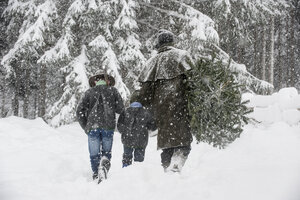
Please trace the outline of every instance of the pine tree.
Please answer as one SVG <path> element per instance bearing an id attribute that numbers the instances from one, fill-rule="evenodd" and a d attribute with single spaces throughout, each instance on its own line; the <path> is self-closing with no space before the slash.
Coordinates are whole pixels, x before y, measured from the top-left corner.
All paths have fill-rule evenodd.
<path id="1" fill-rule="evenodd" d="M 215 147 L 223 148 L 241 135 L 243 124 L 248 122 L 247 114 L 252 110 L 246 107 L 246 102 L 241 102 L 241 94 L 242 86 L 236 82 L 236 75 L 229 70 L 229 65 L 225 65 L 220 61 L 200 59 L 195 65 L 191 65 L 193 69 L 187 73 L 190 89 L 188 97 L 189 103 L 189 111 L 191 118 L 191 127 L 194 135 L 198 142 L 205 142 L 211 144 Z"/>
<path id="2" fill-rule="evenodd" d="M 117 19 L 114 24 L 114 34 L 116 38 L 116 43 L 118 50 L 119 58 L 118 58 L 123 75 L 126 84 L 131 91 L 134 91 L 134 87 L 141 71 L 145 63 L 146 59 L 141 51 L 142 43 L 141 45 L 139 34 L 138 36 L 137 32 L 139 28 L 136 19 L 136 12 L 139 8 L 138 2 L 131 0 L 121 0 L 121 11 Z"/>
<path id="3" fill-rule="evenodd" d="M 24 100 L 28 102 L 28 88 L 23 86 L 36 82 L 39 87 L 39 92 L 32 92 L 30 98 L 38 103 L 40 117 L 47 113 L 46 119 L 57 121 L 53 124 L 63 124 L 70 121 L 67 115 L 63 115 L 62 109 L 71 111 L 70 116 L 73 116 L 73 112 L 76 105 L 71 97 L 75 97 L 79 100 L 79 92 L 86 82 L 86 78 L 97 73 L 100 69 L 104 69 L 116 79 L 116 86 L 125 101 L 129 96 L 138 75 L 145 61 L 155 51 L 152 40 L 159 29 L 166 29 L 172 31 L 176 36 L 176 47 L 187 50 L 196 58 L 200 56 L 205 58 L 209 57 L 211 52 L 216 52 L 218 59 L 227 63 L 230 56 L 220 48 L 219 42 L 232 44 L 228 50 L 231 54 L 235 48 L 239 56 L 252 51 L 246 51 L 244 47 L 239 50 L 233 40 L 223 41 L 225 33 L 232 31 L 224 24 L 225 29 L 220 29 L 219 23 L 225 22 L 217 19 L 223 19 L 222 15 L 210 17 L 199 11 L 207 10 L 214 11 L 213 6 L 215 2 L 222 2 L 222 0 L 207 1 L 203 2 L 186 0 L 181 1 L 175 0 L 166 1 L 156 0 L 109 0 L 10 0 L 3 16 L 7 25 L 7 40 L 10 51 L 6 53 L 2 61 L 1 71 L 12 75 L 10 80 L 6 80 L 6 84 L 13 82 L 12 89 L 6 98 L 6 102 L 15 94 L 13 109 L 18 116 L 19 109 L 19 94 L 27 94 Z M 253 76 L 247 71 L 245 66 L 232 61 L 230 67 L 231 71 L 237 72 L 236 80 L 240 83 L 246 85 L 247 89 L 255 92 L 264 93 L 272 87 Z M 248 20 L 252 24 L 254 17 L 249 17 L 249 10 L 246 5 L 239 7 L 233 7 L 227 16 L 235 16 L 230 21 L 244 24 L 238 29 L 242 35 L 242 30 L 248 28 L 250 31 Z M 79 81 L 74 81 L 74 74 L 78 73 L 74 65 L 82 54 L 83 47 L 85 47 L 86 62 L 82 66 L 85 75 L 79 77 L 86 77 Z M 225 0 L 232 5 L 259 2 L 254 0 L 244 0 L 240 3 L 237 1 Z M 37 104 L 25 106 L 25 113 Z M 26 74 L 35 77 L 34 80 L 27 81 Z M 237 14 L 232 14 L 237 8 L 241 11 Z M 218 36 L 217 29 L 221 33 L 221 37 Z M 32 97 L 37 93 L 38 99 Z M 61 107 L 62 102 L 67 105 Z M 65 119 L 57 116 L 65 116 Z M 218 11 L 222 13 L 222 8 Z M 10 111 L 9 115 L 14 112 Z"/>
<path id="4" fill-rule="evenodd" d="M 174 0 L 161 2 L 156 0 L 150 2 L 140 3 L 143 15 L 140 15 L 138 22 L 147 28 L 147 33 L 143 33 L 144 30 L 142 29 L 141 35 L 145 34 L 149 35 L 149 28 L 153 36 L 161 27 L 169 30 L 176 34 L 178 42 L 176 46 L 177 48 L 188 50 L 195 59 L 201 57 L 210 58 L 212 52 L 216 53 L 219 60 L 223 60 L 223 62 L 227 62 L 231 55 L 228 55 L 224 50 L 219 47 L 219 40 L 223 39 L 218 36 L 216 29 L 218 21 L 226 26 L 227 22 L 217 20 L 220 18 L 224 20 L 225 16 L 220 17 L 222 13 L 223 9 L 218 9 L 219 13 L 214 16 L 216 23 L 208 16 L 198 10 L 205 10 L 207 14 L 207 10 L 215 8 L 216 1 L 211 1 L 203 3 L 194 2 L 189 4 L 184 1 L 178 1 Z M 247 90 L 262 94 L 268 94 L 273 88 L 273 86 L 264 81 L 262 81 L 255 77 L 246 70 L 246 66 L 232 61 L 231 63 L 230 70 L 238 73 L 236 78 L 240 84 L 244 84 L 247 88 Z M 233 29 L 224 28 L 224 30 L 219 30 L 219 32 L 226 31 L 230 32 Z M 233 43 L 232 39 L 223 43 L 229 44 Z M 234 10 L 228 10 L 230 16 Z M 235 45 L 232 49 L 239 49 Z M 150 25 L 143 23 L 148 21 Z M 201 6 L 205 6 L 202 9 Z M 231 34 L 236 34 L 235 32 Z"/>
<path id="5" fill-rule="evenodd" d="M 65 16 L 61 22 L 61 26 L 64 27 L 60 36 L 50 49 L 44 52 L 38 62 L 45 67 L 43 69 L 49 73 L 46 74 L 54 76 L 52 78 L 46 77 L 47 83 L 52 88 L 56 86 L 58 88 L 62 87 L 63 90 L 46 91 L 47 93 L 46 97 L 48 102 L 45 108 L 49 110 L 44 117 L 48 123 L 54 126 L 58 126 L 72 122 L 76 119 L 75 114 L 77 105 L 81 97 L 88 88 L 87 73 L 86 65 L 90 62 L 87 57 L 87 49 L 83 42 L 85 36 L 83 33 L 84 27 L 78 28 L 84 24 L 81 18 L 85 17 L 84 12 L 85 14 L 86 7 L 82 0 L 77 0 L 72 2 Z M 54 95 L 54 98 L 50 97 Z"/>
<path id="6" fill-rule="evenodd" d="M 116 82 L 115 86 L 119 91 L 124 100 L 129 96 L 129 91 L 123 81 L 123 78 L 120 73 L 121 69 L 114 45 L 114 36 L 112 30 L 112 26 L 115 20 L 117 1 L 74 0 L 70 5 L 62 21 L 63 32 L 57 41 L 39 60 L 40 63 L 45 64 L 52 73 L 56 71 L 61 72 L 55 74 L 55 79 L 59 79 L 62 73 L 63 77 L 63 93 L 54 95 L 61 98 L 54 100 L 54 106 L 50 105 L 50 109 L 46 117 L 48 122 L 54 126 L 69 123 L 75 120 L 75 110 L 80 99 L 84 93 L 88 88 L 87 81 L 87 77 L 93 75 L 102 69 L 115 78 Z M 57 65 L 59 68 L 55 70 L 50 68 Z M 70 112 L 68 116 L 66 111 Z"/>
<path id="7" fill-rule="evenodd" d="M 4 71 L 0 68 L 0 79 L 1 83 L 0 87 L 1 105 L 0 117 L 5 117 L 6 115 L 6 99 L 7 87 L 4 74 L 5 75 Z M 6 41 L 7 35 L 6 36 L 5 31 L 7 28 L 7 24 L 6 24 L 3 16 L 1 14 L 0 16 L 0 59 L 2 59 L 8 48 L 8 42 Z M 7 6 L 8 2 L 8 0 L 5 0 L 0 2 L 0 13 L 2 14 L 4 10 Z"/>
<path id="8" fill-rule="evenodd" d="M 57 16 L 55 4 L 52 0 L 35 1 L 33 0 L 26 1 L 18 0 L 10 0 L 8 5 L 3 14 L 9 24 L 6 31 L 8 36 L 7 39 L 11 45 L 11 49 L 3 58 L 1 62 L 14 89 L 14 96 L 12 102 L 15 116 L 23 115 L 25 118 L 29 117 L 28 109 L 30 100 L 29 99 L 32 93 L 32 89 L 36 89 L 35 83 L 32 79 L 36 64 L 37 59 L 40 57 L 40 52 L 44 51 L 53 36 L 48 37 L 48 33 L 53 31 L 54 23 Z M 24 99 L 23 108 L 23 112 L 19 114 L 19 99 Z M 17 32 L 21 33 L 19 35 L 15 34 Z"/>
<path id="9" fill-rule="evenodd" d="M 130 93 L 128 88 L 124 82 L 125 78 L 122 76 L 122 72 L 127 70 L 121 68 L 119 59 L 117 51 L 115 46 L 115 42 L 117 37 L 115 34 L 113 25 L 114 25 L 116 20 L 116 16 L 118 16 L 118 9 L 119 2 L 114 0 L 115 1 L 106 1 L 100 2 L 94 14 L 89 17 L 98 19 L 91 24 L 90 28 L 94 30 L 94 32 L 91 36 L 91 40 L 87 40 L 88 46 L 89 47 L 88 52 L 90 61 L 89 68 L 91 74 L 95 73 L 101 69 L 106 71 L 106 72 L 114 77 L 116 82 L 115 86 L 120 93 L 125 102 L 128 97 Z"/>
<path id="10" fill-rule="evenodd" d="M 266 0 L 262 1 L 252 0 L 241 0 L 237 1 L 231 0 L 212 0 L 203 7 L 199 7 L 199 10 L 211 17 L 215 21 L 217 30 L 220 36 L 220 47 L 228 53 L 236 62 L 245 64 L 249 72 L 260 79 L 269 81 L 264 74 L 272 74 L 272 53 L 268 58 L 266 54 L 268 53 L 267 49 L 273 49 L 268 45 L 261 45 L 261 43 L 266 44 L 269 37 L 272 37 L 272 31 L 268 31 L 268 27 L 273 18 L 278 16 L 281 17 L 286 14 L 286 9 L 288 5 L 287 1 L 283 0 Z M 266 38 L 265 41 L 257 38 Z M 274 52 L 274 57 L 276 57 L 276 52 Z M 275 34 L 273 38 L 277 38 Z M 270 41 L 270 46 L 273 44 Z M 264 37 L 262 36 L 264 31 Z"/>
<path id="11" fill-rule="evenodd" d="M 81 54 L 77 57 L 69 64 L 60 70 L 65 70 L 69 72 L 66 78 L 66 83 L 63 94 L 59 100 L 51 108 L 49 112 L 46 116 L 46 120 L 48 120 L 51 125 L 56 127 L 64 124 L 68 124 L 76 120 L 76 111 L 77 105 L 80 99 L 84 93 L 88 88 L 88 81 L 86 75 L 86 69 L 85 67 L 89 61 L 88 60 L 86 54 L 86 47 L 82 46 Z"/>

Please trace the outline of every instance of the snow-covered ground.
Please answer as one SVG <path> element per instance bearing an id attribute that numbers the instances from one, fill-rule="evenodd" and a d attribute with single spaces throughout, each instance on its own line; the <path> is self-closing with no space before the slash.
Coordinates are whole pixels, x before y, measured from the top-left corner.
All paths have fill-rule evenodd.
<path id="1" fill-rule="evenodd" d="M 156 137 L 151 137 L 146 152 L 146 157 L 144 163 L 135 163 L 127 168 L 121 169 L 122 146 L 119 135 L 116 131 L 114 138 L 112 165 L 108 180 L 98 185 L 92 181 L 87 144 L 87 138 L 77 123 L 55 129 L 44 123 L 42 119 L 30 120 L 14 117 L 0 119 L 0 200 L 9 200 L 117 200 L 200 200 L 300 200 L 300 110 L 300 95 L 291 87 L 269 96 L 255 96 L 248 94 L 243 97 L 251 100 L 250 105 L 254 107 L 256 111 L 251 115 L 262 123 L 248 124 L 240 138 L 223 150 L 216 149 L 204 143 L 193 144 L 191 153 L 181 174 L 164 173 L 160 164 L 160 151 L 156 151 Z"/>

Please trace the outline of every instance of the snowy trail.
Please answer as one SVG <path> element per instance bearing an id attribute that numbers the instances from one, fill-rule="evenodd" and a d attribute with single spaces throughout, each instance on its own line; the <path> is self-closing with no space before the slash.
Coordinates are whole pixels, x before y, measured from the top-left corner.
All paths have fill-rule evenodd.
<path id="1" fill-rule="evenodd" d="M 0 199 L 7 200 L 67 200 L 101 199 L 110 200 L 162 200 L 186 199 L 229 200 L 300 200 L 300 114 L 297 110 L 300 106 L 300 96 L 294 88 L 286 88 L 270 96 L 262 96 L 244 95 L 251 100 L 249 105 L 255 108 L 251 116 L 260 121 L 260 124 L 246 126 L 240 138 L 223 150 L 216 149 L 206 144 L 192 144 L 192 151 L 181 174 L 174 174 L 164 173 L 160 164 L 160 152 L 156 150 L 156 137 L 150 138 L 144 163 L 135 163 L 127 168 L 121 169 L 122 146 L 119 133 L 115 133 L 113 148 L 112 166 L 108 180 L 98 185 L 91 180 L 91 174 L 87 144 L 87 138 L 77 123 L 55 129 L 44 123 L 42 119 L 30 120 L 14 117 L 0 119 Z"/>
<path id="2" fill-rule="evenodd" d="M 0 200 L 7 200 L 61 200 L 77 200 L 90 199 L 121 200 L 186 199 L 233 200 L 300 200 L 300 126 L 291 126 L 283 122 L 279 122 L 266 126 L 258 126 L 248 125 L 241 137 L 224 150 L 219 150 L 205 144 L 193 144 L 192 150 L 182 174 L 165 174 L 160 165 L 160 152 L 156 150 L 156 137 L 150 138 L 144 163 L 137 163 L 127 168 L 121 169 L 122 147 L 119 134 L 115 132 L 113 150 L 112 167 L 107 181 L 98 185 L 92 181 L 87 148 L 87 139 L 78 124 L 74 124 L 54 129 L 45 124 L 41 119 L 30 120 L 14 117 L 0 119 Z"/>

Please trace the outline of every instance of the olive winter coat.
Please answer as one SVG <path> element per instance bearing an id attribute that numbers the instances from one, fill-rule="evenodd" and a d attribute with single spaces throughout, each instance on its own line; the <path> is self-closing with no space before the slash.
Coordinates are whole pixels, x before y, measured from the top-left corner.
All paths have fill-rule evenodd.
<path id="1" fill-rule="evenodd" d="M 135 92 L 132 97 L 132 101 L 139 101 L 154 114 L 158 129 L 158 149 L 186 146 L 190 145 L 192 141 L 192 137 L 189 123 L 190 121 L 188 112 L 187 91 L 188 90 L 186 80 L 185 71 L 191 69 L 187 62 L 190 58 L 187 52 L 170 46 L 165 46 L 160 48 L 158 54 L 151 58 L 140 76 L 141 88 L 140 90 Z"/>

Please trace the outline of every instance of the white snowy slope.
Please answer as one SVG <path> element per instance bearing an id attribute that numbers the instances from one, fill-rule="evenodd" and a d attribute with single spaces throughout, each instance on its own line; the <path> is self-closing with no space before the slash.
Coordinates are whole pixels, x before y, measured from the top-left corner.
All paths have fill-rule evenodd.
<path id="1" fill-rule="evenodd" d="M 115 132 L 113 149 L 112 166 L 108 180 L 98 185 L 91 180 L 91 174 L 87 144 L 87 138 L 77 123 L 54 129 L 45 124 L 42 119 L 30 120 L 14 117 L 0 119 L 0 200 L 7 200 L 144 200 L 200 200 L 300 200 L 300 111 L 296 111 L 299 105 L 296 101 L 300 96 L 292 89 L 285 89 L 271 96 L 257 96 L 249 95 L 245 97 L 251 100 L 250 104 L 255 107 L 255 112 L 251 115 L 262 123 L 247 125 L 241 137 L 225 149 L 220 150 L 203 143 L 193 144 L 191 153 L 181 174 L 174 174 L 164 173 L 160 164 L 160 151 L 156 151 L 156 138 L 151 136 L 146 153 L 146 157 L 144 163 L 135 163 L 131 166 L 121 169 L 122 146 L 119 133 Z M 270 120 L 260 120 L 265 117 Z"/>

